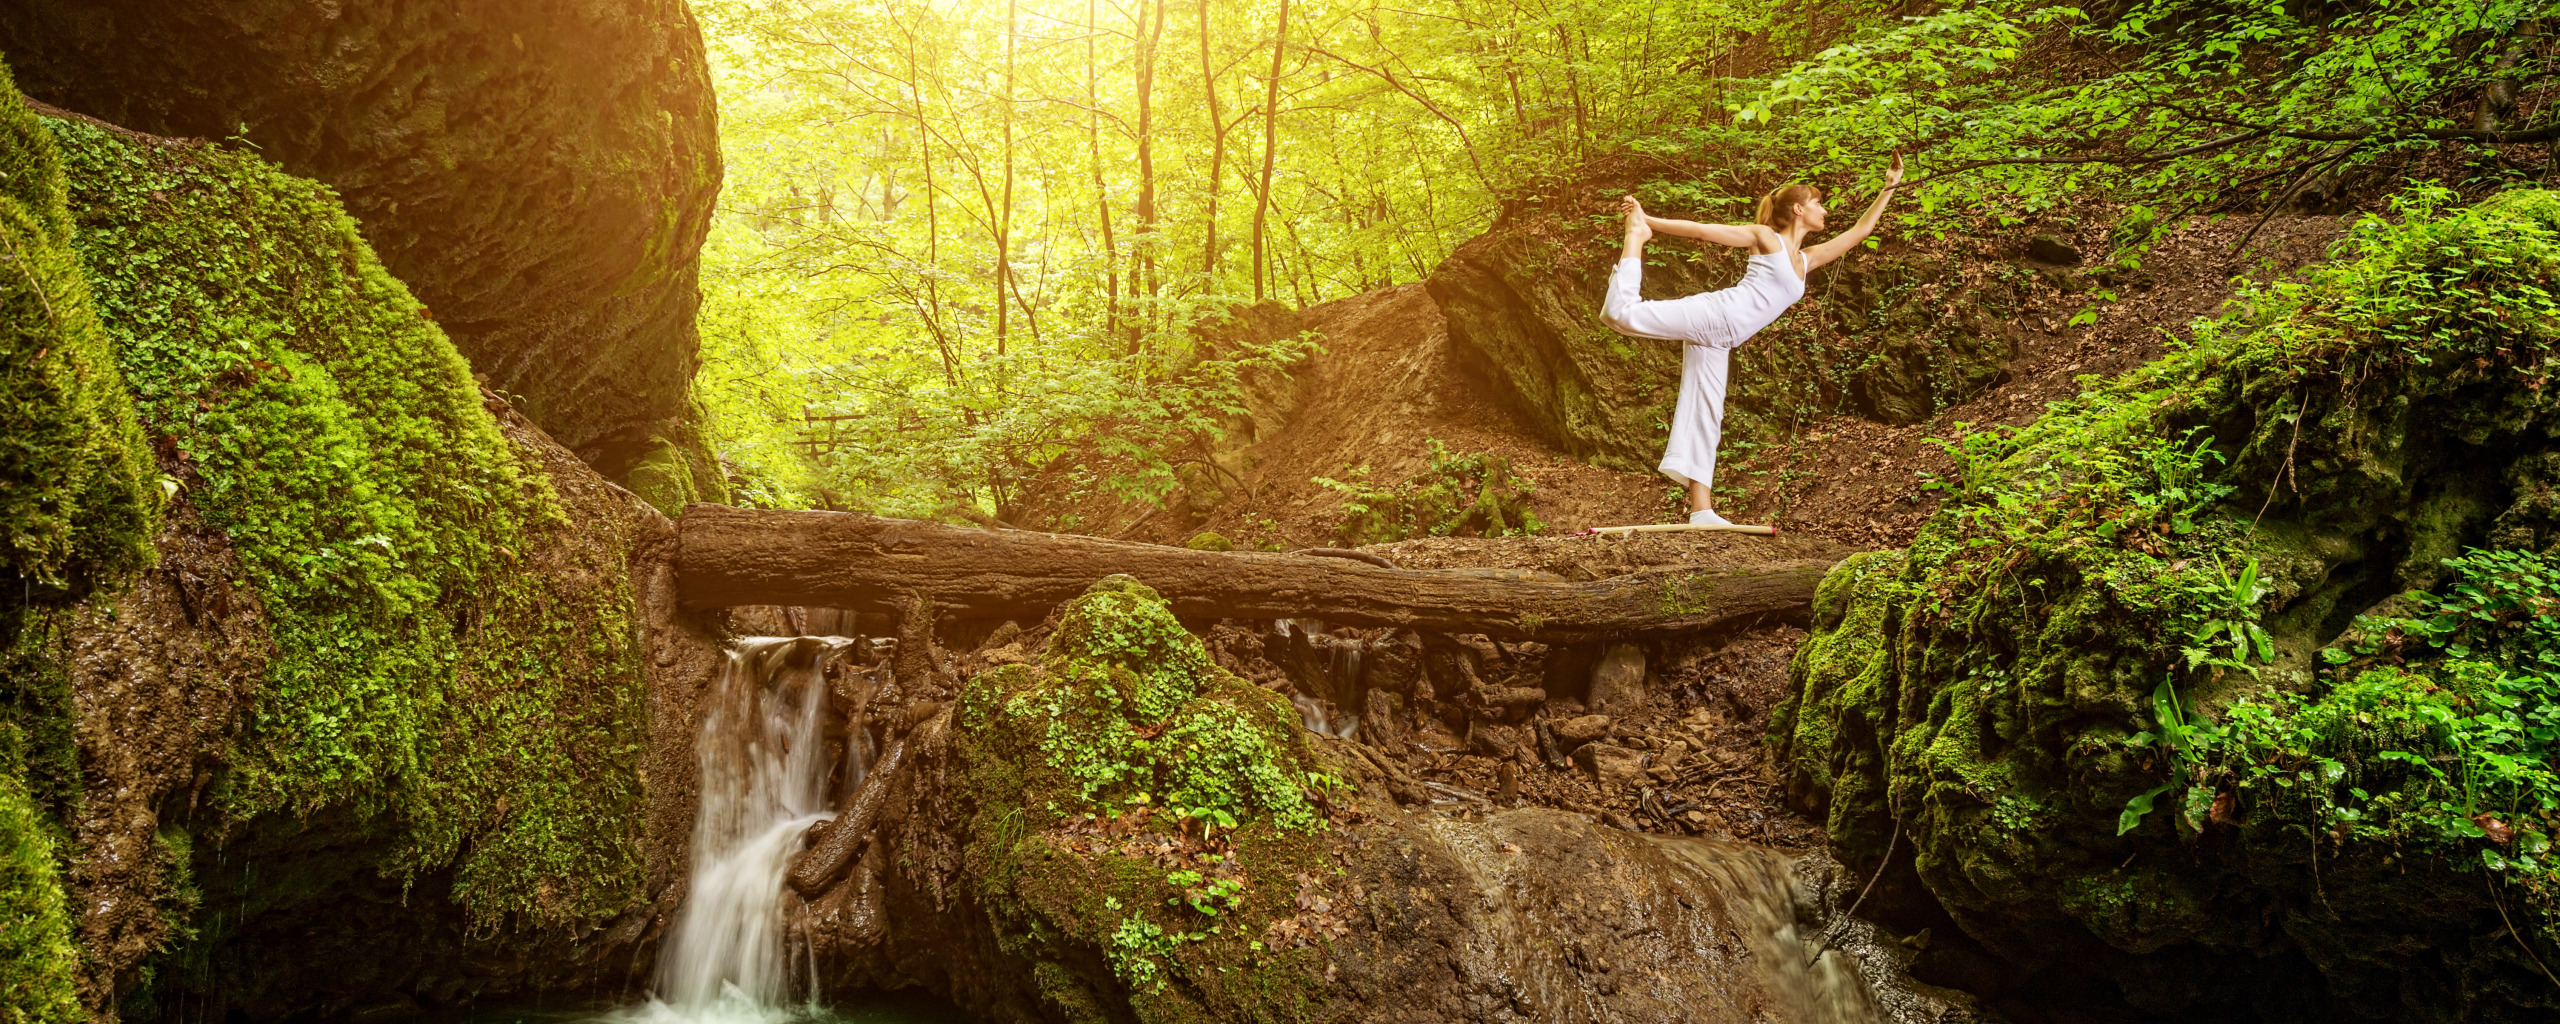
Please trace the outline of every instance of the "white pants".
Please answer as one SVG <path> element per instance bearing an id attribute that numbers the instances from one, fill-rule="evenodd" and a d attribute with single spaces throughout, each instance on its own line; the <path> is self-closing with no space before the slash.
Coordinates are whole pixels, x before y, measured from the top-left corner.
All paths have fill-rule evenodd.
<path id="1" fill-rule="evenodd" d="M 1647 301 L 1640 299 L 1641 258 L 1623 258 L 1610 278 L 1602 313 L 1603 322 L 1624 335 L 1685 342 L 1681 381 L 1667 448 L 1657 470 L 1677 482 L 1712 487 L 1728 382 L 1730 351 L 1748 338 L 1734 338 L 1720 302 L 1709 300 L 1712 293 L 1671 300 Z"/>

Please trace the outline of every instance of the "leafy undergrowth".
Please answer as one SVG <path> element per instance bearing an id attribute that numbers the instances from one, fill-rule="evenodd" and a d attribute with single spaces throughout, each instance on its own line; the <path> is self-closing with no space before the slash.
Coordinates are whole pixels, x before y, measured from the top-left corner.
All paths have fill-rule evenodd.
<path id="1" fill-rule="evenodd" d="M 47 121 L 65 159 L 78 246 L 121 371 L 182 497 L 227 534 L 267 612 L 276 656 L 218 785 L 220 811 L 232 823 L 347 804 L 391 830 L 381 847 L 386 871 L 410 877 L 454 864 L 456 895 L 483 929 L 513 921 L 558 925 L 621 910 L 637 887 L 637 756 L 646 720 L 628 594 L 615 565 L 591 565 L 588 584 L 556 587 L 536 558 L 568 525 L 547 476 L 501 436 L 462 360 L 422 306 L 383 269 L 331 192 L 241 152 L 126 135 L 86 122 Z"/>
<path id="2" fill-rule="evenodd" d="M 1215 666 L 1200 640 L 1183 629 L 1159 594 L 1130 577 L 1104 578 L 1067 607 L 1037 666 L 1011 665 L 980 675 L 963 692 L 957 719 L 975 812 L 968 855 L 1009 953 L 1031 962 L 1045 1001 L 1069 1017 L 1105 1016 L 1091 1001 L 1117 989 L 1143 1020 L 1296 1020 L 1308 1000 L 1314 941 L 1333 925 L 1302 898 L 1337 873 L 1324 839 L 1334 794 L 1345 785 L 1319 761 L 1288 702 Z M 1073 974 L 1077 957 L 1062 946 L 1101 951 L 1111 973 L 1108 985 Z"/>
<path id="3" fill-rule="evenodd" d="M 2388 942 L 2465 915 L 2514 912 L 2549 961 L 2560 874 L 2548 851 L 2559 805 L 2558 633 L 2537 617 L 2560 605 L 2560 571 L 2540 551 L 2558 540 L 2551 354 L 2560 337 L 2560 194 L 2518 191 L 2471 209 L 2441 211 L 2442 192 L 2405 195 L 2397 223 L 2370 217 L 2309 277 L 2247 292 L 2234 316 L 2196 325 L 2190 345 L 2021 429 L 1978 433 L 1958 446 L 1949 499 L 1906 551 L 1844 562 L 1817 598 L 1816 631 L 1795 662 L 1797 693 L 1773 724 L 1796 797 L 1829 813 L 1836 842 L 1874 855 L 1894 822 L 1922 849 L 1921 880 L 1978 934 L 2073 919 L 2119 950 L 2144 954 L 2190 942 L 2226 949 L 2258 941 L 2251 918 L 2296 913 L 2333 937 L 2306 953 L 2334 982 L 2349 973 L 2436 970 L 2384 952 Z M 2543 1006 L 2521 941 L 2464 954 L 2512 973 L 2511 988 L 2471 983 L 2459 999 Z M 2389 888 L 2467 874 L 2471 889 L 2395 920 Z M 2143 852 L 2161 846 L 2197 851 L 2155 861 Z M 2245 875 L 2255 887 L 2225 888 L 2214 875 Z"/>
<path id="4" fill-rule="evenodd" d="M 1507 458 L 1493 453 L 1458 454 L 1436 439 L 1427 440 L 1429 467 L 1401 484 L 1380 486 L 1367 481 L 1368 466 L 1356 467 L 1349 482 L 1317 476 L 1315 483 L 1344 496 L 1342 521 L 1336 529 L 1338 543 L 1350 547 L 1426 537 L 1530 535 L 1546 528 L 1526 506 L 1535 485 L 1514 473 Z"/>

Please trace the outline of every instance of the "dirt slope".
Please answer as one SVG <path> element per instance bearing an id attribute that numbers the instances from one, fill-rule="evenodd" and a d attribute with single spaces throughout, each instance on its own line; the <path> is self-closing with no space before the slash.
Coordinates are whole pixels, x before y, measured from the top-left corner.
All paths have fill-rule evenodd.
<path id="1" fill-rule="evenodd" d="M 1499 401 L 1486 374 L 1451 344 L 1445 321 L 1421 285 L 1405 285 L 1327 303 L 1299 312 L 1292 328 L 1322 333 L 1327 347 L 1261 406 L 1218 461 L 1243 481 L 1203 500 L 1177 490 L 1162 508 L 1104 498 L 1029 502 L 1022 525 L 1178 544 L 1205 530 L 1244 546 L 1331 544 L 1343 497 L 1312 478 L 1345 478 L 1365 464 L 1371 481 L 1399 481 L 1427 467 L 1426 440 L 1437 439 L 1455 451 L 1499 453 L 1537 487 L 1529 506 L 1552 534 L 1603 525 L 1678 521 L 1678 495 L 1663 477 L 1598 468 L 1570 458 Z M 1890 426 L 1852 416 L 1833 416 L 1726 463 L 1717 491 L 1718 506 L 1738 521 L 1764 523 L 1858 547 L 1898 547 L 1936 506 L 1921 474 L 1944 474 L 1951 466 L 1930 439 L 1953 438 L 1978 425 L 2024 423 L 2081 389 L 2082 375 L 2114 376 L 2158 356 L 2170 333 L 2223 307 L 2239 274 L 2264 279 L 2316 260 L 2341 231 L 2339 218 L 2289 215 L 2268 222 L 2239 259 L 2231 253 L 2252 219 L 2199 222 L 2163 240 L 2137 272 L 2118 272 L 2074 288 L 2044 287 L 2024 317 L 2024 340 L 2003 384 L 1916 425 Z M 2071 240 L 2088 252 L 2100 251 L 2099 230 Z M 2075 312 L 2099 306 L 2096 322 L 2071 327 Z M 2097 303 L 2095 288 L 2112 290 L 2119 302 Z"/>

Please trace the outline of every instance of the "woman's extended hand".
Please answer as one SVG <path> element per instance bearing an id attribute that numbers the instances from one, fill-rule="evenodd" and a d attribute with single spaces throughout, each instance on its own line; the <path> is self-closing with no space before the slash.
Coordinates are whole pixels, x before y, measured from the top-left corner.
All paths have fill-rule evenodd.
<path id="1" fill-rule="evenodd" d="M 1885 183 L 1884 188 L 1889 191 L 1898 186 L 1903 179 L 1904 173 L 1902 158 L 1898 150 L 1892 153 L 1891 161 L 1885 175 Z"/>
<path id="2" fill-rule="evenodd" d="M 1642 217 L 1647 216 L 1638 200 L 1632 194 L 1622 197 L 1619 207 L 1621 213 L 1630 216 Z"/>

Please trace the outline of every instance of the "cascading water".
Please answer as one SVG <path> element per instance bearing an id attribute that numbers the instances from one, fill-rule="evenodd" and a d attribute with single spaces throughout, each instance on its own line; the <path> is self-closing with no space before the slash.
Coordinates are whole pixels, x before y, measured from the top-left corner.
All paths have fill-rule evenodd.
<path id="1" fill-rule="evenodd" d="M 838 794 L 857 790 L 871 758 L 867 728 L 835 729 L 829 676 L 851 668 L 844 660 L 861 642 L 844 638 L 754 637 L 733 644 L 713 691 L 697 742 L 701 792 L 692 845 L 689 889 L 659 958 L 656 996 L 636 1013 L 644 1021 L 761 1022 L 782 1020 L 814 1009 L 814 984 L 804 971 L 795 978 L 793 949 L 787 935 L 784 877 L 810 826 L 832 817 Z"/>

